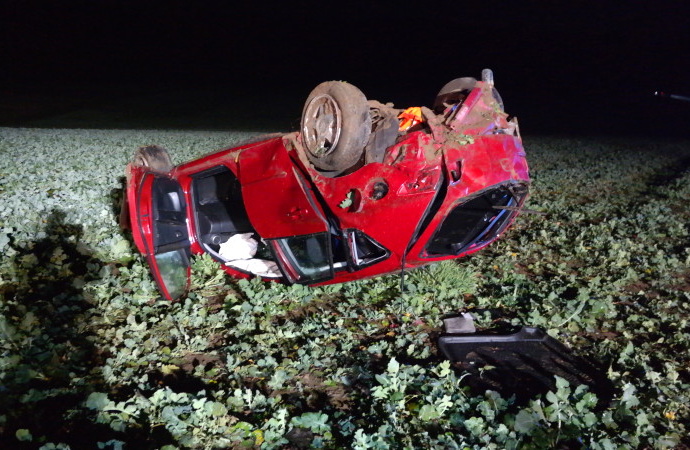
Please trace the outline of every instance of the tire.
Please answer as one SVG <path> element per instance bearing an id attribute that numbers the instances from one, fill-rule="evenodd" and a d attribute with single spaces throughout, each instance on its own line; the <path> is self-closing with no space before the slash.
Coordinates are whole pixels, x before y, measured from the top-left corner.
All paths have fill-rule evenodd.
<path id="1" fill-rule="evenodd" d="M 361 160 L 364 148 L 370 136 L 372 124 L 366 97 L 359 89 L 349 83 L 338 81 L 323 82 L 312 90 L 305 103 L 301 121 L 301 137 L 307 158 L 319 170 L 330 176 L 338 176 L 351 169 Z"/>
<path id="2" fill-rule="evenodd" d="M 469 91 L 473 89 L 477 82 L 476 78 L 470 77 L 463 77 L 454 79 L 444 85 L 437 95 L 433 105 L 433 110 L 437 113 L 443 112 L 444 108 L 448 106 L 448 104 L 456 103 Z"/>
<path id="3" fill-rule="evenodd" d="M 174 167 L 168 152 L 165 148 L 153 145 L 155 146 L 150 146 L 140 147 L 135 153 L 132 160 L 132 165 L 139 167 L 146 167 L 151 171 L 156 173 L 165 174 L 169 173 Z"/>

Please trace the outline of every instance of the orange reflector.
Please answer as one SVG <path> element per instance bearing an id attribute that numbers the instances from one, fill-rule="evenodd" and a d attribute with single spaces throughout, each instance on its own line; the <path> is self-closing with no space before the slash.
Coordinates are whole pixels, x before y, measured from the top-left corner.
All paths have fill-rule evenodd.
<path id="1" fill-rule="evenodd" d="M 421 110 L 421 107 L 410 107 L 397 116 L 400 120 L 399 131 L 405 131 L 415 125 L 424 121 Z"/>

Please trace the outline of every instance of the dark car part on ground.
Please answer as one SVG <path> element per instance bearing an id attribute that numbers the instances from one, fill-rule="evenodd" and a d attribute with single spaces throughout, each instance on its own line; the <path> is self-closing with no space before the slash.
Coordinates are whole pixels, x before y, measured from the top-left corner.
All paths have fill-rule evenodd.
<path id="1" fill-rule="evenodd" d="M 573 386 L 585 384 L 599 397 L 598 407 L 604 407 L 611 401 L 613 386 L 606 376 L 604 370 L 595 363 L 574 355 L 569 348 L 539 328 L 525 326 L 515 333 L 469 333 L 463 332 L 448 333 L 439 337 L 438 346 L 445 357 L 451 361 L 456 369 L 469 373 L 468 384 L 479 391 L 490 389 L 498 392 L 507 397 L 514 395 L 518 402 L 524 402 L 539 394 L 556 390 L 555 375 L 565 379 Z M 471 330 L 466 316 L 457 321 L 463 323 L 462 330 Z"/>

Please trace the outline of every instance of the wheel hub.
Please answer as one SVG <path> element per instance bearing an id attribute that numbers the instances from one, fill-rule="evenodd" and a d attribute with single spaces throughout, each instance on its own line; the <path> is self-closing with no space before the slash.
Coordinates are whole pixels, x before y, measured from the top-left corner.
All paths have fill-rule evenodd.
<path id="1" fill-rule="evenodd" d="M 303 127 L 304 141 L 309 152 L 313 155 L 318 158 L 328 155 L 337 145 L 341 133 L 342 125 L 342 114 L 340 108 L 334 98 L 327 94 L 322 94 L 312 99 L 305 109 Z"/>

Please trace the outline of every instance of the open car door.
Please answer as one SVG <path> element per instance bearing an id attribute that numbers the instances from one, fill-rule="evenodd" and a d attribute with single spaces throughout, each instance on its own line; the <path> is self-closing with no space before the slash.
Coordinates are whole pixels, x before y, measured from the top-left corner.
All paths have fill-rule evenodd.
<path id="1" fill-rule="evenodd" d="M 169 300 L 175 300 L 182 296 L 188 288 L 190 272 L 190 244 L 187 226 L 187 207 L 183 191 L 177 181 L 168 177 L 148 172 L 143 176 L 135 197 L 136 210 L 132 217 L 133 227 L 140 227 L 133 231 L 137 245 L 145 252 L 152 273 L 162 294 Z"/>
<path id="2" fill-rule="evenodd" d="M 264 145 L 246 149 L 239 156 L 239 176 L 242 187 L 242 194 L 249 219 L 258 233 L 270 246 L 285 277 L 290 283 L 310 284 L 326 281 L 334 277 L 332 235 L 327 218 L 311 186 L 305 177 L 291 160 L 282 139 L 276 139 Z"/>

